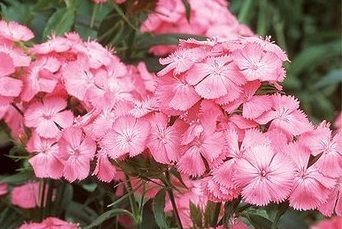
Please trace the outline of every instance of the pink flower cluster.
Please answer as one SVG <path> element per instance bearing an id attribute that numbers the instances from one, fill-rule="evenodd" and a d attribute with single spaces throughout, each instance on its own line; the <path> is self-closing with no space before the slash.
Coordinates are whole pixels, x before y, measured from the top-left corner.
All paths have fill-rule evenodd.
<path id="1" fill-rule="evenodd" d="M 236 39 L 242 36 L 253 36 L 252 31 L 247 26 L 240 24 L 236 18 L 231 12 L 227 10 L 228 6 L 227 1 L 223 0 L 204 1 L 192 0 L 188 0 L 191 7 L 189 22 L 186 17 L 186 10 L 182 0 L 158 0 L 153 13 L 149 14 L 147 19 L 144 22 L 141 27 L 141 32 L 148 32 L 154 34 L 163 34 L 180 33 L 201 35 L 209 37 L 217 37 L 221 39 Z M 177 46 L 165 45 L 151 47 L 151 51 L 156 55 L 161 56 L 168 54 L 174 50 Z"/>
<path id="2" fill-rule="evenodd" d="M 223 42 L 212 40 L 201 42 L 194 40 L 181 41 L 177 50 L 168 57 L 160 60 L 166 67 L 158 73 L 159 77 L 156 92 L 160 110 L 173 118 L 173 123 L 181 123 L 183 132 L 177 140 L 177 151 L 166 151 L 167 158 L 175 158 L 176 166 L 181 173 L 200 179 L 207 197 L 213 201 L 229 201 L 241 195 L 245 202 L 263 207 L 272 202 L 278 203 L 287 200 L 294 209 L 302 210 L 319 209 L 324 215 L 342 214 L 341 184 L 342 172 L 342 132 L 333 133 L 325 121 L 315 128 L 300 109 L 298 99 L 283 93 L 279 84 L 286 77 L 282 64 L 288 59 L 279 47 L 269 41 L 253 37 Z M 157 160 L 163 164 L 167 161 Z"/>

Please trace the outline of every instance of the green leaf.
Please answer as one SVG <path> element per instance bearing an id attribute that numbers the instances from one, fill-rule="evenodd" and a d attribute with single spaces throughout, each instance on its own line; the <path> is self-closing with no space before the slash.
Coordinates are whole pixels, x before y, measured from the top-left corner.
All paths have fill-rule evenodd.
<path id="1" fill-rule="evenodd" d="M 23 183 L 33 178 L 34 176 L 33 172 L 32 171 L 24 170 L 24 171 L 13 175 L 1 177 L 0 179 L 0 183 L 7 183 L 11 185 L 15 185 Z"/>
<path id="2" fill-rule="evenodd" d="M 12 229 L 17 228 L 22 224 L 24 220 L 21 213 L 16 209 L 12 207 L 8 207 L 6 208 L 0 212 L 0 222 L 1 228 Z"/>
<path id="3" fill-rule="evenodd" d="M 328 86 L 333 85 L 337 85 L 342 82 L 342 69 L 333 69 L 326 75 L 314 85 L 314 88 L 319 89 L 321 89 Z"/>
<path id="4" fill-rule="evenodd" d="M 167 229 L 168 227 L 168 226 L 164 210 L 165 206 L 165 199 L 166 191 L 165 189 L 161 189 L 157 194 L 153 202 L 154 217 L 157 224 L 161 229 Z"/>
<path id="5" fill-rule="evenodd" d="M 121 215 L 127 215 L 134 219 L 134 216 L 128 211 L 124 209 L 113 209 L 104 213 L 94 220 L 92 223 L 85 227 L 83 228 L 85 229 L 98 228 L 96 227 L 100 225 L 104 222 L 116 216 Z"/>
<path id="6" fill-rule="evenodd" d="M 52 34 L 61 35 L 70 30 L 74 22 L 75 16 L 75 10 L 72 8 L 60 8 L 50 17 L 45 28 L 43 33 L 43 37 L 45 38 Z"/>
<path id="7" fill-rule="evenodd" d="M 307 229 L 309 228 L 301 212 L 300 212 L 292 210 L 288 211 L 283 215 L 279 221 L 278 228 L 281 229 L 287 229 L 291 228 L 300 229 Z"/>
<path id="8" fill-rule="evenodd" d="M 250 223 L 257 229 L 271 229 L 272 225 L 272 222 L 268 219 L 260 215 L 256 214 L 251 214 L 251 213 L 246 215 Z"/>
<path id="9" fill-rule="evenodd" d="M 88 224 L 92 223 L 97 219 L 98 215 L 94 210 L 89 207 L 73 201 L 69 203 L 66 208 L 66 215 L 72 219 L 73 221 L 78 222 L 82 224 Z"/>
<path id="10" fill-rule="evenodd" d="M 203 227 L 202 213 L 200 209 L 201 208 L 199 208 L 191 202 L 190 203 L 190 214 L 192 222 L 198 227 L 200 228 L 204 228 Z"/>

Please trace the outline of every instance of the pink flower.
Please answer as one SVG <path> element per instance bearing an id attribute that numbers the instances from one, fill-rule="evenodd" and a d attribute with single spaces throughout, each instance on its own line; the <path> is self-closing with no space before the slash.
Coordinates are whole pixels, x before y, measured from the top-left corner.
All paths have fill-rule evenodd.
<path id="1" fill-rule="evenodd" d="M 201 99 L 199 95 L 196 92 L 193 86 L 189 85 L 184 79 L 184 77 L 176 78 L 166 76 L 158 80 L 158 85 L 155 92 L 157 99 L 159 103 L 159 107 L 163 110 L 162 111 L 168 114 L 172 113 L 176 113 L 178 111 L 184 111 L 189 109 Z"/>
<path id="2" fill-rule="evenodd" d="M 57 144 L 56 139 L 51 139 L 43 138 L 34 132 L 28 143 L 26 147 L 29 152 L 33 153 L 37 153 L 36 155 L 29 159 L 29 162 L 33 168 L 36 176 L 40 178 L 50 178 L 57 179 L 62 176 L 63 167 L 64 167 L 62 162 L 59 158 L 58 153 L 59 155 L 59 148 Z"/>
<path id="3" fill-rule="evenodd" d="M 159 72 L 158 71 L 158 76 L 163 76 L 173 70 L 173 75 L 178 75 L 188 70 L 192 67 L 194 63 L 199 62 L 205 58 L 206 56 L 205 50 L 201 48 L 195 48 L 191 49 L 179 49 L 177 50 L 169 56 L 165 58 L 160 58 L 159 62 L 163 65 L 167 65 L 164 69 Z"/>
<path id="4" fill-rule="evenodd" d="M 99 180 L 105 182 L 109 182 L 113 180 L 117 172 L 116 168 L 115 167 L 110 161 L 105 153 L 99 152 L 97 156 L 97 162 L 96 166 L 92 175 L 96 175 Z"/>
<path id="5" fill-rule="evenodd" d="M 179 147 L 181 142 L 182 128 L 181 124 L 178 122 L 171 126 L 168 126 L 168 120 L 167 116 L 161 113 L 155 113 L 151 121 L 151 133 L 147 145 L 153 157 L 157 162 L 161 163 L 168 164 L 172 162 L 178 161 L 180 157 L 180 152 Z"/>
<path id="6" fill-rule="evenodd" d="M 58 143 L 60 149 L 60 153 L 61 157 L 64 161 L 64 166 L 63 175 L 68 181 L 72 182 L 76 180 L 76 179 L 80 180 L 84 179 L 89 175 L 90 167 L 90 162 L 93 158 L 96 150 L 96 143 L 89 137 L 84 135 L 81 128 L 75 127 L 71 127 L 64 130 L 61 138 Z"/>
<path id="7" fill-rule="evenodd" d="M 116 159 L 128 153 L 130 157 L 136 156 L 144 151 L 150 131 L 150 126 L 148 122 L 142 119 L 136 119 L 130 116 L 124 116 L 117 119 L 114 123 L 111 131 L 108 132 L 103 138 L 101 142 L 102 149 L 108 154 L 111 158 Z"/>
<path id="8" fill-rule="evenodd" d="M 26 27 L 15 22 L 14 21 L 8 22 L 1 20 L 0 23 L 0 38 L 1 36 L 9 40 L 17 42 L 20 41 L 27 41 L 33 38 L 34 36 L 31 30 Z"/>
<path id="9" fill-rule="evenodd" d="M 262 46 L 256 43 L 248 43 L 241 49 L 235 50 L 232 54 L 232 58 L 237 65 L 248 81 L 258 80 L 265 81 L 277 81 L 279 73 L 279 69 L 281 69 L 282 65 L 282 61 L 277 55 L 272 52 L 268 52 L 264 50 Z"/>
<path id="10" fill-rule="evenodd" d="M 305 133 L 301 136 L 300 140 L 310 151 L 313 156 L 319 156 L 319 158 L 315 164 L 321 173 L 326 176 L 337 177 L 342 175 L 342 133 L 336 133 L 335 136 L 332 136 L 332 132 L 329 128 L 330 125 L 323 121 L 315 130 Z"/>
<path id="11" fill-rule="evenodd" d="M 342 228 L 342 217 L 334 217 L 332 218 L 323 220 L 319 223 L 318 224 L 311 227 L 309 228 L 312 229 L 335 229 Z"/>
<path id="12" fill-rule="evenodd" d="M 306 116 L 299 108 L 299 104 L 298 100 L 291 96 L 288 96 L 277 94 L 271 96 L 273 104 L 272 109 L 264 113 L 255 120 L 264 125 L 271 121 L 269 129 L 277 128 L 281 129 L 286 133 L 295 136 L 311 130 L 313 128 L 311 124 L 308 120 Z"/>
<path id="13" fill-rule="evenodd" d="M 294 163 L 295 167 L 295 171 L 293 179 L 294 183 L 293 189 L 291 193 L 289 198 L 290 206 L 297 210 L 307 210 L 314 209 L 320 205 L 326 202 L 332 189 L 335 185 L 335 180 L 326 176 L 322 175 L 318 170 L 315 164 L 308 167 L 310 152 L 304 147 L 299 143 L 293 143 L 289 145 L 287 150 L 289 155 Z"/>
<path id="14" fill-rule="evenodd" d="M 197 93 L 202 97 L 206 99 L 216 99 L 220 97 L 228 95 L 232 92 L 237 91 L 241 91 L 240 86 L 244 84 L 246 80 L 245 80 L 244 76 L 240 74 L 239 70 L 236 65 L 232 63 L 232 59 L 228 56 L 222 56 L 220 57 L 213 57 L 209 58 L 203 62 L 194 65 L 192 69 L 188 73 L 186 76 L 186 80 L 189 84 L 194 86 Z"/>
<path id="15" fill-rule="evenodd" d="M 69 94 L 70 95 L 74 96 L 80 100 L 83 101 L 85 97 L 87 91 L 90 87 L 94 86 L 94 76 L 92 72 L 90 70 L 88 65 L 89 64 L 84 61 L 76 61 L 69 63 L 63 67 L 62 71 L 62 75 L 64 80 L 65 86 L 66 89 Z"/>
<path id="16" fill-rule="evenodd" d="M 280 202 L 285 200 L 291 192 L 293 183 L 293 166 L 288 158 L 280 154 L 275 154 L 269 145 L 258 145 L 251 148 L 245 153 L 245 157 L 238 161 L 236 167 L 236 172 L 234 177 L 234 181 L 238 186 L 242 187 L 242 196 L 246 202 L 260 206 L 264 206 L 272 201 L 276 202 Z"/>
<path id="17" fill-rule="evenodd" d="M 15 68 L 12 57 L 8 54 L 4 53 L 0 51 L 0 96 L 4 96 L 6 98 L 15 97 L 19 95 L 21 91 L 22 86 L 22 82 L 20 80 L 13 78 L 12 78 L 8 76 L 15 72 Z"/>
<path id="18" fill-rule="evenodd" d="M 20 226 L 19 229 L 60 229 L 78 229 L 79 227 L 75 224 L 69 223 L 67 222 L 54 217 L 48 217 L 40 223 L 26 223 Z"/>
<path id="19" fill-rule="evenodd" d="M 342 177 L 338 177 L 340 178 L 337 178 L 337 183 L 334 189 L 332 190 L 326 203 L 324 203 L 318 207 L 318 210 L 323 214 L 326 216 L 331 217 L 334 213 L 338 216 L 342 216 Z"/>
<path id="20" fill-rule="evenodd" d="M 57 97 L 46 97 L 40 102 L 35 102 L 31 104 L 28 108 L 25 113 L 25 125 L 35 129 L 38 135 L 42 137 L 49 138 L 53 138 L 57 137 L 60 133 L 60 128 L 65 128 L 70 127 L 73 121 L 73 116 L 72 112 L 68 110 L 63 110 L 66 108 L 67 104 L 65 100 L 61 98 Z"/>
<path id="21" fill-rule="evenodd" d="M 59 69 L 60 63 L 57 59 L 52 57 L 42 58 L 35 62 L 31 64 L 29 72 L 27 75 L 24 75 L 24 86 L 21 95 L 22 100 L 27 102 L 31 100 L 38 92 L 42 92 L 51 93 L 55 88 L 57 84 L 57 79 L 54 75 Z"/>
<path id="22" fill-rule="evenodd" d="M 9 56 L 9 54 L 2 52 L 0 52 L 0 77 L 6 76 L 10 75 L 15 72 L 15 67 L 11 56 Z"/>
<path id="23" fill-rule="evenodd" d="M 40 201 L 39 194 L 39 184 L 40 183 L 37 182 L 33 183 L 28 183 L 20 186 L 14 187 L 11 193 L 11 202 L 12 204 L 20 207 L 21 208 L 27 209 L 34 208 L 38 206 L 39 206 Z"/>
<path id="24" fill-rule="evenodd" d="M 272 98 L 267 95 L 255 95 L 256 91 L 260 88 L 261 84 L 259 81 L 253 81 L 249 82 L 244 86 L 240 97 L 232 102 L 223 105 L 223 107 L 228 113 L 232 113 L 242 105 L 242 116 L 249 119 L 254 119 L 258 117 L 265 112 L 271 109 L 272 105 L 272 100 L 270 99 Z M 217 101 L 220 102 L 222 101 Z"/>

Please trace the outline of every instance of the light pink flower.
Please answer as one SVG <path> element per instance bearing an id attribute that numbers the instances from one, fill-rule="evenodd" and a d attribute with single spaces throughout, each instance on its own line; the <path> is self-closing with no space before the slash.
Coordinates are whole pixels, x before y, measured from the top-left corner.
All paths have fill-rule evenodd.
<path id="1" fill-rule="evenodd" d="M 85 60 L 81 61 L 80 60 L 69 63 L 63 67 L 62 72 L 63 79 L 65 84 L 65 87 L 69 95 L 75 96 L 77 98 L 82 101 L 84 100 L 87 91 L 90 87 L 94 86 L 94 77 L 93 73 L 89 70 L 88 64 Z"/>
<path id="2" fill-rule="evenodd" d="M 101 147 L 111 158 L 116 159 L 128 153 L 130 157 L 136 156 L 144 151 L 150 131 L 150 126 L 148 122 L 142 119 L 136 119 L 130 116 L 124 116 L 117 119 L 114 123 L 111 131 L 106 134 L 101 141 Z"/>
<path id="3" fill-rule="evenodd" d="M 287 147 L 288 153 L 294 163 L 295 167 L 295 172 L 293 178 L 294 184 L 293 189 L 289 197 L 290 206 L 297 210 L 307 210 L 314 209 L 320 205 L 326 202 L 332 189 L 334 188 L 336 181 L 332 178 L 325 176 L 319 172 L 315 164 L 308 167 L 309 160 L 310 156 L 310 152 L 304 147 L 299 143 L 292 143 Z"/>
<path id="4" fill-rule="evenodd" d="M 326 216 L 331 217 L 334 213 L 338 216 L 342 216 L 342 177 L 338 177 L 337 180 L 335 188 L 332 190 L 326 203 L 324 203 L 318 207 L 318 210 L 323 214 Z"/>
<path id="5" fill-rule="evenodd" d="M 240 86 L 244 84 L 246 80 L 237 67 L 229 56 L 223 56 L 219 57 L 212 57 L 200 63 L 194 65 L 192 69 L 187 72 L 186 76 L 186 80 L 189 84 L 194 86 L 197 93 L 202 97 L 206 99 L 216 99 L 220 97 L 228 95 L 233 92 L 237 91 L 241 91 Z"/>
<path id="6" fill-rule="evenodd" d="M 57 97 L 46 97 L 40 102 L 35 102 L 31 104 L 25 112 L 25 125 L 35 129 L 38 135 L 42 137 L 49 138 L 53 138 L 57 137 L 60 133 L 60 128 L 66 128 L 72 125 L 73 120 L 73 116 L 72 112 L 68 110 L 63 110 L 67 107 L 67 103 L 64 99 Z"/>
<path id="7" fill-rule="evenodd" d="M 306 116 L 299 108 L 299 104 L 298 100 L 291 96 L 277 94 L 271 96 L 273 105 L 271 110 L 264 113 L 255 120 L 264 125 L 271 121 L 269 129 L 277 128 L 281 129 L 286 133 L 294 136 L 299 135 L 305 132 L 312 130 L 313 128 L 312 124 L 309 121 Z"/>
<path id="8" fill-rule="evenodd" d="M 20 80 L 13 78 L 9 77 L 11 74 L 15 72 L 15 68 L 12 57 L 8 54 L 1 52 L 0 53 L 0 96 L 4 96 L 5 98 L 9 98 L 18 96 L 20 94 L 22 87 L 22 83 Z"/>
<path id="9" fill-rule="evenodd" d="M 163 65 L 167 65 L 164 69 L 159 72 L 158 71 L 158 76 L 163 76 L 167 74 L 169 72 L 173 70 L 173 75 L 178 75 L 190 69 L 194 64 L 194 63 L 202 61 L 206 56 L 205 50 L 201 48 L 195 48 L 191 49 L 179 49 L 165 58 L 160 58 L 159 62 Z"/>
<path id="10" fill-rule="evenodd" d="M 21 95 L 22 100 L 27 102 L 31 100 L 38 92 L 42 92 L 51 93 L 55 88 L 57 84 L 57 79 L 54 75 L 59 69 L 60 63 L 57 59 L 49 57 L 50 58 L 42 58 L 35 62 L 31 64 L 28 74 L 24 75 L 24 86 Z"/>
<path id="11" fill-rule="evenodd" d="M 92 175 L 96 175 L 99 180 L 105 182 L 109 182 L 113 180 L 116 175 L 117 171 L 115 167 L 111 162 L 107 155 L 105 153 L 99 152 L 98 153 L 97 158 L 97 162 L 96 166 Z"/>
<path id="12" fill-rule="evenodd" d="M 40 137 L 35 131 L 27 144 L 26 148 L 29 152 L 33 153 L 37 153 L 36 155 L 29 159 L 29 162 L 33 168 L 35 173 L 36 177 L 43 178 L 50 178 L 57 179 L 62 176 L 63 168 L 64 167 L 62 162 L 59 158 L 58 153 L 59 155 L 59 148 L 57 144 L 57 139 L 49 139 Z"/>
<path id="13" fill-rule="evenodd" d="M 81 128 L 75 127 L 71 127 L 64 130 L 61 138 L 58 143 L 60 150 L 60 155 L 64 162 L 64 166 L 63 175 L 68 181 L 72 182 L 76 180 L 76 179 L 80 180 L 84 179 L 89 175 L 90 169 L 90 162 L 93 158 L 95 154 L 96 148 L 96 143 L 89 137 L 84 135 Z"/>
<path id="14" fill-rule="evenodd" d="M 174 125 L 168 127 L 168 120 L 167 116 L 161 113 L 155 113 L 151 121 L 151 133 L 147 145 L 153 157 L 157 162 L 161 163 L 168 164 L 172 162 L 178 161 L 180 157 L 180 152 L 179 147 L 181 143 L 182 129 L 183 129 L 180 123 L 176 121 Z"/>
<path id="15" fill-rule="evenodd" d="M 315 164 L 319 170 L 323 175 L 334 177 L 338 177 L 342 175 L 342 133 L 336 133 L 335 136 L 332 136 L 332 131 L 329 129 L 330 125 L 323 121 L 315 130 L 305 133 L 300 137 L 300 141 L 308 148 L 313 156 L 317 156 L 320 155 L 318 159 Z"/>
<path id="16" fill-rule="evenodd" d="M 9 40 L 17 42 L 20 41 L 27 41 L 33 38 L 35 36 L 34 35 L 30 29 L 23 25 L 21 25 L 13 21 L 9 22 L 7 22 L 3 20 L 1 20 L 0 23 L 0 36 L 1 36 Z"/>
<path id="17" fill-rule="evenodd" d="M 278 71 L 282 66 L 282 61 L 277 55 L 272 52 L 268 52 L 264 50 L 262 46 L 256 43 L 248 43 L 241 49 L 235 50 L 232 54 L 232 58 L 237 65 L 248 81 L 258 80 L 265 81 L 277 81 L 278 75 L 279 75 Z"/>
<path id="18" fill-rule="evenodd" d="M 236 172 L 234 177 L 234 181 L 238 186 L 242 187 L 242 196 L 246 202 L 260 206 L 264 206 L 272 201 L 276 202 L 280 202 L 285 200 L 291 192 L 293 183 L 293 165 L 289 159 L 281 154 L 275 154 L 269 145 L 259 145 L 251 148 L 247 151 L 242 159 L 237 162 L 236 168 Z"/>
<path id="19" fill-rule="evenodd" d="M 199 95 L 195 91 L 194 87 L 187 83 L 184 79 L 184 77 L 176 78 L 166 76 L 158 80 L 158 85 L 155 93 L 160 107 L 165 114 L 170 114 L 177 113 L 177 111 L 184 111 L 189 109 L 201 99 Z"/>

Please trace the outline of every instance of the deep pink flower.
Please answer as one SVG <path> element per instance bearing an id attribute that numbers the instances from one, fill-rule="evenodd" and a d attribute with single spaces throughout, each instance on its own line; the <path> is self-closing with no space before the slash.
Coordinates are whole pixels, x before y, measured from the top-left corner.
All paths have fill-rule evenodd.
<path id="1" fill-rule="evenodd" d="M 40 183 L 37 182 L 33 183 L 28 183 L 20 186 L 14 187 L 11 193 L 11 202 L 12 204 L 20 207 L 21 208 L 28 209 L 37 207 L 40 203 L 39 194 L 39 184 Z"/>
<path id="2" fill-rule="evenodd" d="M 96 148 L 96 144 L 94 140 L 87 136 L 85 136 L 81 128 L 75 127 L 71 127 L 64 130 L 61 138 L 58 143 L 60 150 L 60 155 L 64 162 L 64 166 L 63 175 L 68 181 L 72 182 L 76 180 L 76 179 L 80 180 L 84 179 L 89 175 L 90 169 L 90 162 L 93 158 L 95 154 Z"/>
<path id="3" fill-rule="evenodd" d="M 64 99 L 57 97 L 46 97 L 40 102 L 35 102 L 31 104 L 28 108 L 25 113 L 25 126 L 35 128 L 37 134 L 42 137 L 49 138 L 53 138 L 57 137 L 60 133 L 60 128 L 66 128 L 72 125 L 73 120 L 73 116 L 72 112 L 68 110 L 63 110 L 67 107 L 67 103 Z"/>

